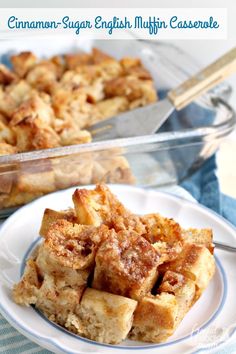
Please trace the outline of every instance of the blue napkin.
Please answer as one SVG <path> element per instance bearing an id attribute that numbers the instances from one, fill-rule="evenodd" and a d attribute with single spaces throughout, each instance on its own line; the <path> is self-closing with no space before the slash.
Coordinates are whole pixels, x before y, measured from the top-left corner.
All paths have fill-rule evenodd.
<path id="1" fill-rule="evenodd" d="M 181 185 L 184 188 L 200 203 L 213 210 L 236 226 L 236 200 L 230 197 L 225 195 L 220 192 L 219 182 L 216 173 L 216 160 L 215 156 L 213 156 L 207 160 L 202 167 L 189 178 L 182 182 Z"/>
<path id="2" fill-rule="evenodd" d="M 184 188 L 200 203 L 213 210 L 236 226 L 236 200 L 221 193 L 218 179 L 216 175 L 216 170 L 217 168 L 215 155 L 208 159 L 192 176 L 184 180 L 184 175 L 187 169 L 189 173 L 191 173 L 193 162 L 196 157 L 197 151 L 196 149 L 193 150 L 189 149 L 187 155 L 185 149 L 177 149 L 169 152 L 170 158 L 174 161 L 178 161 L 185 166 L 185 171 L 179 172 L 178 179 L 183 182 L 179 184 Z M 215 111 L 194 103 L 192 103 L 185 108 L 178 112 L 176 111 L 172 114 L 161 128 L 160 132 L 176 131 L 207 126 L 214 124 L 215 116 Z M 158 92 L 159 99 L 162 99 L 166 97 L 167 92 L 165 89 Z M 199 154 L 202 148 L 199 144 Z"/>

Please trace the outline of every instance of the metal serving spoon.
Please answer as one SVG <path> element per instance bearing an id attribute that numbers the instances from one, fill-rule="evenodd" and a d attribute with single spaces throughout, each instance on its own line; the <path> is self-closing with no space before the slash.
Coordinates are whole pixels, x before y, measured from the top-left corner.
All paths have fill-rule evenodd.
<path id="1" fill-rule="evenodd" d="M 93 141 L 97 141 L 136 136 L 142 136 L 152 134 L 156 132 L 168 118 L 175 109 L 179 110 L 185 107 L 199 96 L 218 84 L 231 74 L 236 71 L 236 48 L 233 49 L 205 68 L 184 82 L 176 88 L 170 91 L 165 99 L 153 104 L 140 108 L 129 111 L 95 124 L 87 128 L 91 133 L 93 137 Z"/>
<path id="2" fill-rule="evenodd" d="M 236 247 L 230 246 L 226 244 L 219 242 L 217 242 L 213 241 L 213 245 L 214 244 L 216 248 L 227 251 L 232 252 L 236 252 Z"/>

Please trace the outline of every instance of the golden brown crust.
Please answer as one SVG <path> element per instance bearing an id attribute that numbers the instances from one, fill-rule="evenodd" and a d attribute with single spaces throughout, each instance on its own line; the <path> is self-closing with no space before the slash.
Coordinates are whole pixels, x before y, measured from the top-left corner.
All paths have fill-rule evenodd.
<path id="1" fill-rule="evenodd" d="M 72 287 L 68 286 L 60 287 L 55 280 L 53 276 L 49 275 L 45 275 L 42 285 L 39 290 L 36 305 L 37 309 L 38 308 L 52 321 L 64 326 L 67 320 L 69 314 L 74 312 L 79 303 L 83 293 L 85 286 L 76 286 Z"/>
<path id="2" fill-rule="evenodd" d="M 131 102 L 143 98 L 143 105 L 155 102 L 157 98 L 153 85 L 152 81 L 146 81 L 141 80 L 134 76 L 127 76 L 115 78 L 110 80 L 105 83 L 104 90 L 106 97 L 124 96 Z"/>
<path id="3" fill-rule="evenodd" d="M 172 335 L 176 327 L 176 318 L 178 311 L 178 305 L 174 294 L 162 293 L 160 295 L 144 297 L 138 304 L 137 308 L 134 314 L 133 328 L 130 333 L 130 338 L 136 340 L 148 342 L 152 342 L 157 343 L 165 341 L 170 335 Z"/>
<path id="4" fill-rule="evenodd" d="M 147 239 L 161 255 L 162 262 L 167 262 L 176 259 L 182 250 L 183 244 L 182 230 L 179 224 L 172 219 L 167 218 L 162 216 L 158 214 L 148 214 L 139 218 L 145 227 L 145 231 L 142 236 Z"/>
<path id="5" fill-rule="evenodd" d="M 14 71 L 21 77 L 24 77 L 27 72 L 28 72 L 30 68 L 36 64 L 37 60 L 36 56 L 31 52 L 21 52 L 20 54 L 14 55 L 11 56 L 11 62 L 13 66 Z"/>
<path id="6" fill-rule="evenodd" d="M 184 246 L 182 251 L 177 259 L 171 262 L 163 263 L 159 268 L 160 273 L 164 273 L 169 270 L 182 274 L 189 279 L 194 281 L 197 289 L 195 299 L 197 300 L 200 296 L 207 286 L 210 280 L 213 276 L 215 271 L 215 264 L 214 257 L 206 247 L 201 245 L 186 243 Z"/>
<path id="7" fill-rule="evenodd" d="M 109 235 L 109 231 L 107 227 L 103 226 L 96 228 L 92 226 L 82 225 L 72 223 L 66 220 L 60 219 L 51 224 L 45 237 L 44 246 L 47 248 L 51 258 L 55 259 L 60 265 L 73 268 L 74 269 L 84 269 L 93 265 L 96 251 L 102 241 L 106 239 Z"/>
<path id="8" fill-rule="evenodd" d="M 87 288 L 84 293 L 79 307 L 75 315 L 68 319 L 66 326 L 70 328 L 70 327 L 74 326 L 76 332 L 81 335 L 96 341 L 103 343 L 109 343 L 114 344 L 119 343 L 124 339 L 125 339 L 132 325 L 133 313 L 137 305 L 137 302 L 128 298 L 93 289 Z"/>
<path id="9" fill-rule="evenodd" d="M 0 64 L 0 84 L 5 85 L 7 85 L 17 80 L 17 76 L 10 70 L 4 65 L 2 64 Z"/>
<path id="10" fill-rule="evenodd" d="M 157 278 L 157 267 L 159 264 L 159 255 L 151 245 L 143 238 L 134 233 L 122 231 L 117 234 L 113 232 L 101 245 L 98 250 L 96 256 L 96 263 L 94 275 L 93 286 L 94 288 L 136 299 L 138 299 L 150 292 Z"/>
<path id="11" fill-rule="evenodd" d="M 167 271 L 164 276 L 160 285 L 158 289 L 158 293 L 164 292 L 175 295 L 176 300 L 178 307 L 178 312 L 176 316 L 176 326 L 180 323 L 186 314 L 194 303 L 196 299 L 196 286 L 194 281 L 179 273 L 171 271 Z"/>
<path id="12" fill-rule="evenodd" d="M 68 69 L 72 70 L 76 69 L 76 67 L 83 65 L 89 65 L 93 63 L 92 56 L 91 54 L 83 53 L 78 53 L 74 54 L 68 54 L 64 56 L 65 62 Z"/>
<path id="13" fill-rule="evenodd" d="M 8 155 L 17 153 L 18 151 L 18 149 L 16 147 L 4 142 L 0 142 L 0 156 Z"/>
<path id="14" fill-rule="evenodd" d="M 214 249 L 213 238 L 213 233 L 211 229 L 195 229 L 192 228 L 188 229 L 182 229 L 182 234 L 184 241 L 184 242 L 198 244 L 198 245 L 202 245 L 209 249 L 209 251 L 213 254 Z"/>
<path id="15" fill-rule="evenodd" d="M 160 241 L 166 242 L 170 244 L 174 244 L 176 242 L 182 242 L 183 240 L 182 235 L 182 231 L 180 226 L 177 222 L 172 219 L 167 218 L 162 216 L 158 214 L 148 214 L 140 218 L 145 227 L 145 234 L 143 234 L 143 238 L 144 236 L 149 242 L 153 244 L 154 243 Z"/>
<path id="16" fill-rule="evenodd" d="M 109 189 L 105 184 L 98 184 L 94 190 L 78 189 L 74 192 L 73 196 L 73 200 L 77 217 L 80 223 L 90 225 L 98 226 L 104 223 L 110 228 L 114 228 L 117 232 L 123 230 L 134 231 L 138 233 L 144 233 L 145 229 L 143 224 L 138 216 L 133 214 L 123 206 L 123 205 L 117 198 Z"/>
<path id="17" fill-rule="evenodd" d="M 27 262 L 24 272 L 24 274 L 21 280 L 18 284 L 14 286 L 13 291 L 13 298 L 15 302 L 19 304 L 28 306 L 31 304 L 35 304 L 37 301 L 39 289 L 41 285 L 41 283 L 39 277 L 37 265 L 33 259 L 29 259 Z"/>
<path id="18" fill-rule="evenodd" d="M 61 219 L 66 220 L 72 223 L 76 223 L 77 219 L 75 213 L 73 209 L 70 209 L 62 211 L 57 211 L 47 208 L 46 208 L 44 212 L 43 216 L 39 233 L 42 237 L 46 237 L 49 229 L 53 222 L 54 223 L 56 221 Z"/>

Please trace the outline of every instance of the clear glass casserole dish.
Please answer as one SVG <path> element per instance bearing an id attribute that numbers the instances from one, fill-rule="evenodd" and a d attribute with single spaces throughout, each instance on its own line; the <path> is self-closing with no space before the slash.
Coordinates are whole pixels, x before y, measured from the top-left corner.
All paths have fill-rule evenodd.
<path id="1" fill-rule="evenodd" d="M 72 186 L 94 183 L 101 181 L 112 183 L 134 183 L 141 186 L 154 187 L 179 183 L 199 168 L 204 161 L 216 151 L 222 139 L 232 131 L 236 122 L 234 112 L 227 102 L 227 98 L 230 93 L 230 86 L 222 84 L 208 94 L 203 96 L 197 101 L 181 111 L 173 114 L 157 134 L 153 135 L 121 139 L 63 147 L 4 156 L 0 156 L 0 216 L 5 217 L 17 207 L 45 194 Z M 178 48 L 166 43 L 159 42 L 131 41 L 83 41 L 68 37 L 56 39 L 42 38 L 1 42 L 0 47 L 1 62 L 6 63 L 10 54 L 28 50 L 35 52 L 40 57 L 47 57 L 53 55 L 74 52 L 79 50 L 88 51 L 93 47 L 97 47 L 115 57 L 132 56 L 140 58 L 153 77 L 160 98 L 164 97 L 167 91 L 198 70 L 198 66 L 190 56 Z"/>

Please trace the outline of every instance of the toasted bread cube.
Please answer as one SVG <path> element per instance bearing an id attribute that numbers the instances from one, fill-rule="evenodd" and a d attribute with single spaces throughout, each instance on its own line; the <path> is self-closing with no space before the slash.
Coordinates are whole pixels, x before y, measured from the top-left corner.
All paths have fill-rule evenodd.
<path id="1" fill-rule="evenodd" d="M 40 230 L 39 233 L 42 237 L 46 237 L 46 236 L 51 225 L 56 221 L 62 219 L 69 221 L 73 223 L 76 222 L 76 218 L 75 213 L 73 209 L 70 209 L 62 211 L 57 211 L 50 209 L 46 208 L 44 212 L 43 218 L 41 224 Z"/>
<path id="2" fill-rule="evenodd" d="M 125 339 L 132 326 L 133 313 L 137 305 L 136 301 L 128 298 L 93 289 L 87 288 L 84 293 L 78 311 L 78 321 L 73 323 L 77 328 L 79 334 L 86 337 L 99 342 L 104 343 L 116 344 Z"/>
<path id="3" fill-rule="evenodd" d="M 159 255 L 148 241 L 136 234 L 122 231 L 117 234 L 113 231 L 111 235 L 103 242 L 97 252 L 95 261 L 96 263 L 92 287 L 98 289 L 135 299 L 139 299 L 150 292 L 157 278 L 158 273 L 156 268 L 159 264 Z"/>
<path id="4" fill-rule="evenodd" d="M 57 189 L 67 188 L 71 186 L 82 184 L 87 184 L 91 183 L 91 179 L 93 164 L 90 154 L 86 154 L 85 157 L 83 154 L 83 157 L 79 156 L 60 158 L 53 162 L 53 168 L 55 176 L 55 181 Z"/>
<path id="5" fill-rule="evenodd" d="M 176 242 L 183 242 L 182 231 L 180 225 L 172 219 L 167 218 L 162 216 L 158 214 L 147 214 L 140 218 L 145 226 L 145 234 L 142 235 L 152 244 L 156 242 L 161 241 L 165 242 L 168 244 L 172 245 Z"/>
<path id="6" fill-rule="evenodd" d="M 87 65 L 92 64 L 92 59 L 91 54 L 83 53 L 77 53 L 75 54 L 69 54 L 64 56 L 65 62 L 68 68 L 70 69 L 74 69 L 78 66 Z"/>
<path id="7" fill-rule="evenodd" d="M 167 271 L 164 276 L 161 284 L 159 288 L 158 287 L 158 292 L 162 293 L 163 292 L 167 292 L 175 295 L 178 306 L 178 313 L 176 317 L 177 324 L 182 320 L 193 304 L 194 302 L 196 292 L 196 288 L 195 284 L 193 280 L 189 279 L 183 275 L 172 271 Z"/>
<path id="8" fill-rule="evenodd" d="M 86 86 L 82 89 L 87 95 L 87 99 L 89 102 L 94 104 L 104 99 L 104 97 L 103 82 L 101 78 L 99 78 L 95 80 L 94 81 L 91 85 L 87 86 Z M 90 125 L 96 122 L 97 120 L 92 119 L 90 123 L 87 125 Z"/>
<path id="9" fill-rule="evenodd" d="M 40 91 L 44 91 L 45 92 L 50 93 L 53 91 L 54 87 L 57 83 L 57 79 L 59 78 L 60 74 L 60 70 L 58 70 L 58 65 L 57 65 L 51 61 L 43 60 L 38 63 L 32 67 L 30 69 L 27 73 L 26 76 L 25 80 L 33 87 Z"/>
<path id="10" fill-rule="evenodd" d="M 60 81 L 60 86 L 58 87 L 68 90 L 73 90 L 76 88 L 82 88 L 89 87 L 88 85 L 89 83 L 87 78 L 83 74 L 73 70 L 67 70 L 63 75 Z"/>
<path id="11" fill-rule="evenodd" d="M 128 69 L 134 67 L 139 67 L 141 66 L 141 62 L 139 58 L 127 57 L 123 57 L 120 61 L 121 64 L 124 69 Z"/>
<path id="12" fill-rule="evenodd" d="M 13 183 L 11 191 L 9 194 L 5 194 L 5 193 L 1 196 L 3 196 L 2 200 L 0 197 L 0 207 L 2 208 L 6 208 L 16 206 L 23 205 L 43 195 L 41 192 L 33 192 L 35 193 L 23 192 L 19 191 L 16 185 Z"/>
<path id="13" fill-rule="evenodd" d="M 129 76 L 124 76 L 116 77 L 110 80 L 105 82 L 104 89 L 105 94 L 107 98 L 118 96 L 123 96 L 127 98 L 130 103 L 139 99 L 140 105 L 144 105 L 158 101 L 157 100 L 157 95 L 152 80 L 142 80 L 132 75 L 127 75 Z"/>
<path id="14" fill-rule="evenodd" d="M 13 291 L 13 298 L 15 302 L 22 305 L 29 306 L 36 303 L 37 301 L 38 294 L 41 284 L 39 280 L 38 272 L 36 263 L 33 259 L 29 259 L 26 264 L 23 277 L 22 278 L 19 283 L 14 286 Z"/>
<path id="15" fill-rule="evenodd" d="M 200 245 L 202 245 L 208 248 L 211 253 L 213 253 L 214 249 L 213 238 L 213 234 L 212 229 L 197 229 L 190 228 L 190 229 L 182 230 L 182 235 L 184 239 L 185 242 L 192 243 Z"/>
<path id="16" fill-rule="evenodd" d="M 93 49 L 92 47 L 92 54 L 93 62 L 96 64 L 101 64 L 99 63 L 109 60 L 107 61 L 112 60 L 116 60 L 113 57 L 104 52 L 99 49 L 94 47 Z"/>
<path id="17" fill-rule="evenodd" d="M 57 278 L 57 282 L 61 287 L 72 286 L 70 287 L 79 286 L 85 286 L 87 282 L 88 277 L 90 273 L 90 269 L 73 269 L 72 267 L 68 267 L 60 264 L 52 257 L 47 248 L 43 243 L 39 249 L 38 255 L 36 259 L 36 263 L 40 276 L 43 277 L 46 275 L 54 276 L 56 280 Z"/>
<path id="18" fill-rule="evenodd" d="M 63 146 L 80 144 L 87 143 L 91 142 L 91 134 L 86 130 L 81 130 L 76 127 L 77 128 L 72 128 L 74 127 L 68 129 L 64 129 L 60 134 L 61 144 Z"/>
<path id="19" fill-rule="evenodd" d="M 13 145 L 15 144 L 15 135 L 13 131 L 4 123 L 0 120 L 0 143 L 7 143 Z"/>
<path id="20" fill-rule="evenodd" d="M 56 187 L 55 186 L 55 179 L 53 171 L 43 171 L 45 172 L 31 173 L 22 173 L 18 175 L 17 184 L 18 190 L 21 192 L 27 192 L 32 193 L 36 192 L 43 193 L 49 193 L 55 191 Z"/>
<path id="21" fill-rule="evenodd" d="M 160 264 L 167 262 L 173 261 L 173 260 L 177 259 L 182 250 L 182 244 L 178 242 L 175 243 L 171 245 L 166 242 L 162 241 L 159 241 L 152 244 L 152 245 L 160 255 Z"/>
<path id="22" fill-rule="evenodd" d="M 76 213 L 79 223 L 87 225 L 91 225 L 98 226 L 107 221 L 110 221 L 112 211 L 109 198 L 110 192 L 106 187 L 102 185 L 98 185 L 95 189 L 96 190 L 78 189 L 73 193 L 73 200 L 75 208 Z"/>
<path id="23" fill-rule="evenodd" d="M 85 269 L 93 265 L 97 249 L 102 242 L 109 236 L 109 229 L 104 225 L 97 228 L 90 226 L 74 224 L 66 220 L 58 220 L 49 227 L 43 247 L 46 249 L 51 260 L 55 261 L 59 267 L 62 266 L 68 267 L 74 269 Z"/>
<path id="24" fill-rule="evenodd" d="M 74 286 L 73 288 L 69 286 L 58 286 L 57 280 L 54 276 L 46 274 L 43 281 L 42 285 L 39 290 L 36 303 L 36 307 L 42 311 L 50 320 L 55 322 L 61 325 L 65 325 L 69 314 L 74 312 L 79 304 L 82 294 L 85 288 L 85 285 L 79 286 L 81 285 Z"/>
<path id="25" fill-rule="evenodd" d="M 133 176 L 127 160 L 122 156 L 113 156 L 115 157 L 110 156 L 108 157 L 104 156 L 100 153 L 100 157 L 98 161 L 94 160 L 92 175 L 92 183 L 97 183 L 102 181 L 108 183 L 119 183 L 134 184 L 135 180 L 134 176 Z"/>
<path id="26" fill-rule="evenodd" d="M 103 100 L 97 103 L 96 106 L 98 109 L 98 110 L 102 117 L 100 120 L 112 117 L 118 114 L 127 110 L 128 110 L 128 101 L 126 97 L 123 97 L 117 96 L 115 97 Z M 98 121 L 95 116 L 95 120 L 93 120 L 93 123 L 96 123 Z"/>
<path id="27" fill-rule="evenodd" d="M 30 68 L 36 64 L 37 60 L 36 56 L 31 52 L 23 52 L 19 54 L 11 56 L 11 60 L 14 70 L 20 77 L 24 77 L 27 72 L 28 72 Z"/>
<path id="28" fill-rule="evenodd" d="M 0 142 L 0 156 L 14 154 L 18 152 L 17 148 L 16 147 L 4 142 Z"/>
<path id="29" fill-rule="evenodd" d="M 183 242 L 182 231 L 180 225 L 172 219 L 167 218 L 162 216 L 158 214 L 149 214 L 139 217 L 145 227 L 145 231 L 142 236 L 148 240 L 153 246 L 161 255 L 161 263 L 171 261 L 177 258 L 179 254 L 182 250 Z"/>
<path id="30" fill-rule="evenodd" d="M 12 188 L 15 175 L 14 173 L 8 173 L 4 174 L 4 171 L 1 171 L 0 178 L 0 194 L 5 195 L 7 196 L 11 191 Z"/>
<path id="31" fill-rule="evenodd" d="M 215 264 L 214 257 L 206 247 L 199 245 L 187 243 L 183 247 L 183 249 L 178 258 L 172 262 L 167 263 L 163 264 L 159 267 L 160 272 L 164 272 L 170 270 L 185 275 L 189 279 L 193 280 L 197 288 L 196 293 L 195 299 L 197 300 L 208 285 L 210 280 L 213 276 L 215 271 Z"/>
<path id="32" fill-rule="evenodd" d="M 5 85 L 11 84 L 12 82 L 17 81 L 17 76 L 10 70 L 4 65 L 2 64 L 0 64 L 0 84 Z"/>
<path id="33" fill-rule="evenodd" d="M 48 123 L 41 121 L 37 115 L 36 116 L 32 115 L 23 117 L 21 114 L 13 116 L 12 124 L 16 124 L 17 120 L 23 118 L 20 122 L 13 126 L 13 130 L 16 135 L 16 145 L 19 151 L 21 152 L 40 149 L 44 149 L 56 147 L 60 146 L 60 139 L 58 135 Z"/>
<path id="34" fill-rule="evenodd" d="M 17 125 L 29 118 L 33 121 L 36 119 L 41 123 L 43 123 L 47 125 L 51 125 L 53 121 L 54 117 L 54 113 L 51 107 L 48 103 L 43 100 L 43 98 L 38 95 L 33 95 L 33 96 L 21 103 L 14 112 L 11 119 L 10 124 L 12 127 Z"/>
<path id="35" fill-rule="evenodd" d="M 90 273 L 90 269 L 73 269 L 72 267 L 61 265 L 58 260 L 51 256 L 50 250 L 46 247 L 44 241 L 39 248 L 37 257 L 35 262 L 38 270 L 38 273 L 42 279 L 47 275 L 54 277 L 56 281 L 59 288 L 62 288 L 70 286 L 71 287 L 85 286 L 87 282 L 88 277 Z"/>
<path id="36" fill-rule="evenodd" d="M 125 74 L 128 75 L 134 76 L 142 80 L 152 80 L 152 78 L 149 72 L 143 67 L 141 61 L 137 58 L 125 57 L 121 59 L 120 62 L 123 68 Z"/>
<path id="37" fill-rule="evenodd" d="M 178 305 L 174 294 L 162 293 L 159 295 L 153 296 L 149 296 L 145 297 L 139 302 L 134 314 L 133 326 L 129 336 L 134 340 L 140 341 L 157 343 L 165 341 L 168 337 L 172 335 L 175 329 L 177 324 L 176 319 L 178 312 Z"/>
<path id="38" fill-rule="evenodd" d="M 53 92 L 52 99 L 52 103 L 55 114 L 57 117 L 68 122 L 74 122 L 80 130 L 84 128 L 84 127 L 89 125 L 90 120 L 96 112 L 97 111 L 95 106 L 87 101 L 87 95 L 81 87 L 75 88 L 74 90 L 70 90 L 63 88 L 59 87 L 58 89 Z"/>
<path id="39" fill-rule="evenodd" d="M 140 234 L 144 233 L 145 228 L 139 217 L 133 214 L 124 207 L 114 194 L 112 194 L 108 187 L 103 184 L 98 184 L 95 189 L 95 190 L 77 189 L 73 195 L 73 200 L 77 217 L 78 218 L 78 222 L 82 224 L 98 226 L 98 225 L 105 224 L 117 231 L 123 230 L 134 231 Z"/>

